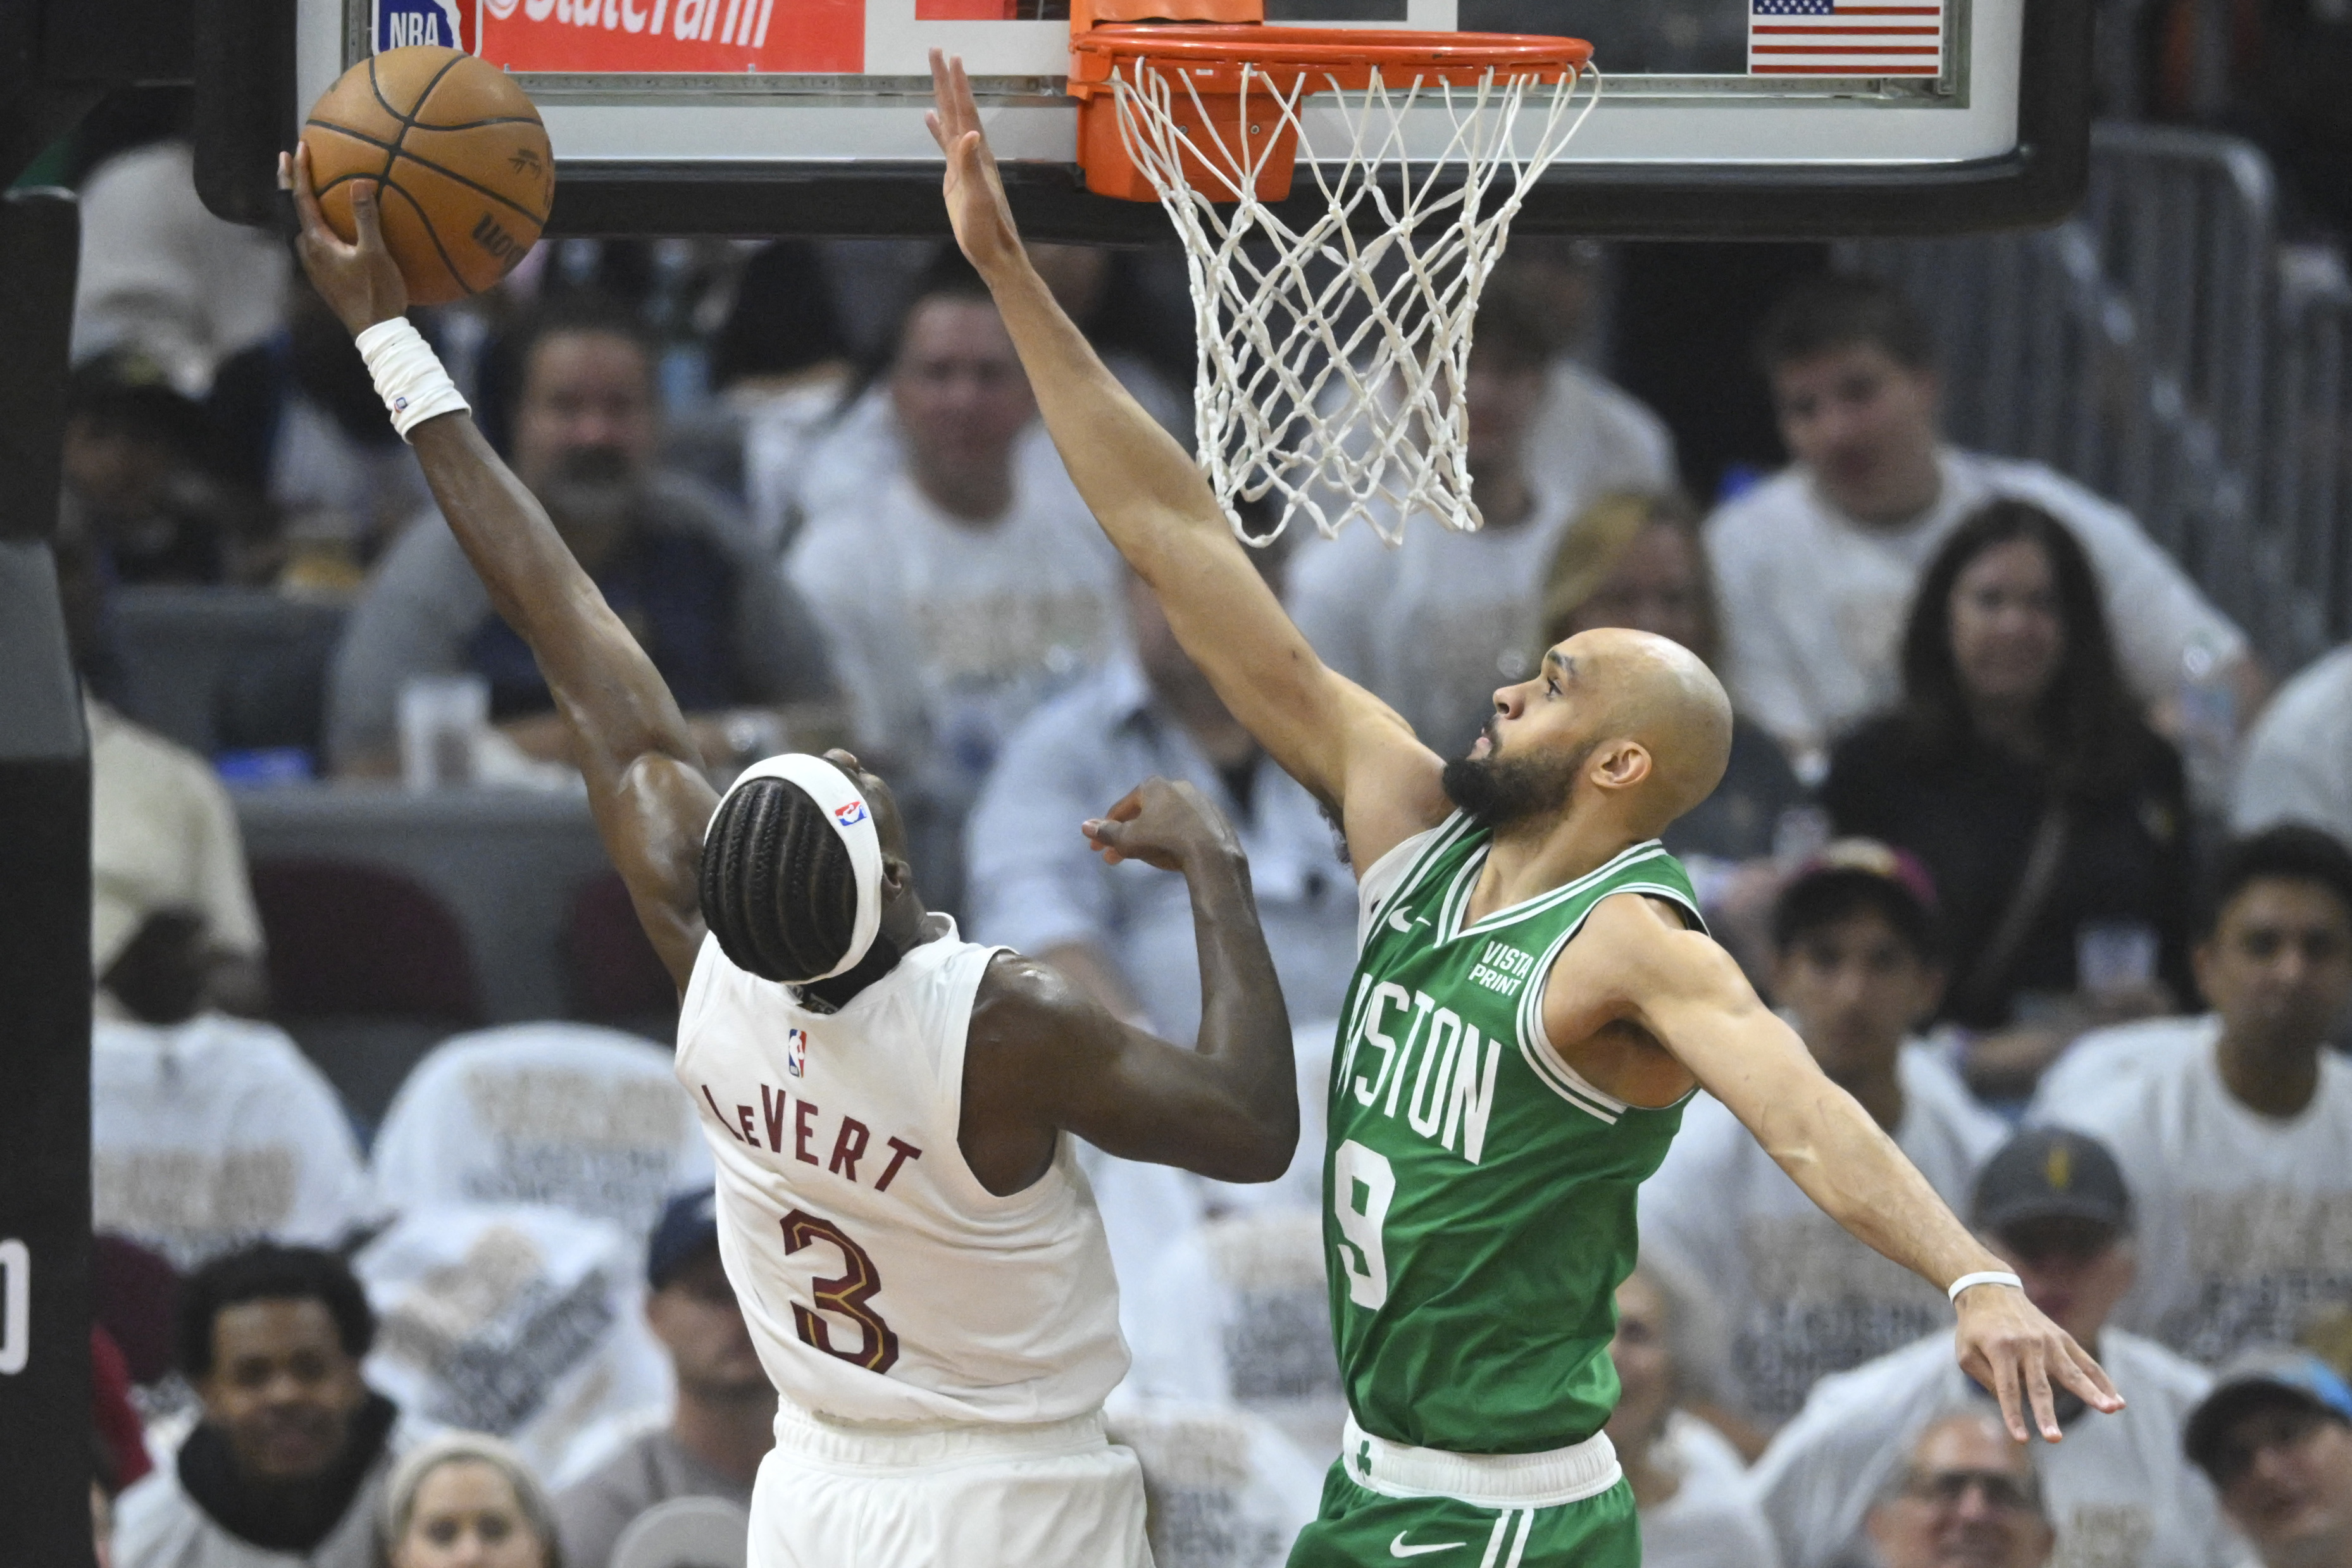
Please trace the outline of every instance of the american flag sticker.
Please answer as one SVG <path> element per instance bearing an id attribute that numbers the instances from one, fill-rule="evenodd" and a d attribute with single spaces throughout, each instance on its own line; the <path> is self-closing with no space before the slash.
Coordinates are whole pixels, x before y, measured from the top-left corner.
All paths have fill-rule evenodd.
<path id="1" fill-rule="evenodd" d="M 1943 70 L 1943 5 L 1936 0 L 1912 4 L 1850 3 L 1846 0 L 1749 0 L 1748 67 L 1749 74 L 1861 77 L 1937 76 Z"/>

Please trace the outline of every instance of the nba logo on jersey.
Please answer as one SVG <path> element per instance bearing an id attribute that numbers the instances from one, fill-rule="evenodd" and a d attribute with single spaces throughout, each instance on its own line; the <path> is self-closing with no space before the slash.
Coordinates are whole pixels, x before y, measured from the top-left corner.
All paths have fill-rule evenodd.
<path id="1" fill-rule="evenodd" d="M 477 0 L 375 0 L 373 35 L 376 52 L 420 44 L 471 50 L 477 42 L 473 23 Z"/>
<path id="2" fill-rule="evenodd" d="M 787 1041 L 786 1070 L 790 1076 L 796 1078 L 803 1076 L 808 1041 L 808 1036 L 805 1030 L 794 1027 L 788 1029 Z"/>
<path id="3" fill-rule="evenodd" d="M 861 800 L 854 800 L 835 808 L 834 815 L 840 826 L 845 827 L 854 826 L 867 819 L 868 812 L 866 804 Z"/>

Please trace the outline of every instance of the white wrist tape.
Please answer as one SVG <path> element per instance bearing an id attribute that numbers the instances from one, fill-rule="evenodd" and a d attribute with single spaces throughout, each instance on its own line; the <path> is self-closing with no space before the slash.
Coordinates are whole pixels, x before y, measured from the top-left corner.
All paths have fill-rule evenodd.
<path id="1" fill-rule="evenodd" d="M 2022 1289 L 2022 1281 L 2017 1275 L 2004 1271 L 1986 1271 L 1963 1275 L 1950 1285 L 1948 1291 L 1948 1298 L 1956 1304 L 1962 1292 L 1975 1286 L 1990 1284 Z"/>
<path id="2" fill-rule="evenodd" d="M 416 425 L 440 415 L 469 411 L 469 405 L 460 395 L 432 349 L 404 316 L 375 324 L 360 332 L 354 341 L 388 409 L 396 431 L 406 440 Z"/>

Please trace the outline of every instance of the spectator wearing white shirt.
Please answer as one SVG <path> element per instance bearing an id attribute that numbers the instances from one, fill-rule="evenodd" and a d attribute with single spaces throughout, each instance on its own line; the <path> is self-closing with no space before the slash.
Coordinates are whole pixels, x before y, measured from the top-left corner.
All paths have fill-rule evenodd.
<path id="1" fill-rule="evenodd" d="M 1855 1366 L 1948 1324 L 1944 1298 L 1828 1222 L 1721 1103 L 1702 1092 L 1692 1099 L 1679 1134 L 1656 1174 L 1641 1188 L 1642 1237 L 1694 1273 L 1731 1318 L 1723 1423 L 1755 1453 L 1771 1428 L 1793 1415 L 1818 1378 Z M 1839 843 L 1790 883 L 1774 911 L 1774 996 L 1826 1074 L 1861 1103 L 1949 1205 L 1961 1207 L 1979 1164 L 2005 1135 L 2000 1122 L 1975 1103 L 1940 1052 L 1909 1036 L 1935 1009 L 1941 984 L 1932 891 L 1917 864 L 1877 844 Z"/>
<path id="2" fill-rule="evenodd" d="M 1507 289 L 1489 292 L 1480 309 L 1465 386 L 1468 423 L 1467 459 L 1484 523 L 1476 532 L 1453 533 L 1429 516 L 1406 519 L 1402 544 L 1390 548 L 1365 521 L 1352 525 L 1337 539 L 1304 542 L 1292 567 L 1292 616 L 1326 662 L 1389 702 L 1442 757 L 1462 756 L 1492 710 L 1494 689 L 1533 670 L 1547 564 L 1579 513 L 1598 495 L 1628 486 L 1623 468 L 1576 472 L 1564 459 L 1580 447 L 1616 449 L 1608 437 L 1572 438 L 1555 425 L 1585 423 L 1552 390 L 1551 326 Z M 1670 470 L 1654 474 L 1655 489 L 1671 483 Z"/>
<path id="3" fill-rule="evenodd" d="M 1997 1414 L 1972 1411 L 1949 1415 L 1930 1427 L 1904 1457 L 1905 1464 L 1869 1516 L 1869 1531 L 1883 1568 L 2042 1568 L 2050 1560 L 2053 1538 L 2033 1453 L 2011 1440 Z"/>
<path id="4" fill-rule="evenodd" d="M 1727 1439 L 1681 1406 L 1700 1378 L 1697 1364 L 1719 1339 L 1706 1296 L 1669 1263 L 1645 1259 L 1616 1290 L 1617 1328 L 1610 1350 L 1622 1391 L 1605 1428 L 1624 1469 L 1638 1510 L 1644 1568 L 1776 1568 L 1778 1558 L 1766 1521 L 1747 1490 L 1744 1462 Z"/>
<path id="5" fill-rule="evenodd" d="M 2262 1568 L 2352 1568 L 2352 1390 L 2333 1367 L 2308 1352 L 2266 1348 L 2247 1352 L 2223 1373 L 2213 1392 L 2191 1417 L 2185 1447 L 2220 1489 L 2227 1513 L 2254 1544 Z"/>
<path id="6" fill-rule="evenodd" d="M 2194 960 L 2198 985 L 2221 1018 L 2219 1030 L 2149 1036 L 2144 1052 L 2100 1082 L 2084 1072 L 2053 1079 L 2029 1110 L 2029 1120 L 2071 1127 L 2103 1141 L 2116 1154 L 2137 1205 L 2141 1242 L 2138 1281 L 2118 1309 L 2116 1322 L 2211 1366 L 2249 1344 L 2291 1341 L 2313 1309 L 2352 1296 L 2352 1067 L 2326 1047 L 2352 999 L 2352 854 L 2318 831 L 2289 825 L 2231 845 L 2217 868 Z"/>
<path id="7" fill-rule="evenodd" d="M 2352 844 L 2352 644 L 2321 658 L 2284 684 L 2249 732 L 2230 812 L 2233 829 L 2249 834 L 2281 822 L 2295 821 L 2326 830 L 2342 841 Z"/>
<path id="8" fill-rule="evenodd" d="M 2145 704 L 2162 705 L 2177 695 L 2192 649 L 2228 667 L 2244 713 L 2256 708 L 2267 684 L 2242 636 L 2127 512 L 2044 466 L 1949 448 L 1939 437 L 1939 388 L 1926 327 L 1891 287 L 1862 278 L 1825 277 L 1801 286 L 1768 316 L 1758 347 L 1791 466 L 1719 508 L 1708 523 L 1709 542 L 1724 588 L 1729 688 L 1736 702 L 1801 757 L 1820 757 L 1844 730 L 1897 696 L 1897 645 L 1921 571 L 1961 520 L 1994 498 L 2024 500 L 2055 516 L 2078 537 L 2095 564 L 2131 689 Z"/>
<path id="9" fill-rule="evenodd" d="M 2078 1401 L 2064 1406 L 2065 1441 L 2043 1451 L 2039 1461 L 2058 1542 L 2053 1561 L 2066 1568 L 2230 1568 L 2239 1549 L 2221 1521 L 2212 1489 L 2182 1461 L 2181 1435 L 2210 1381 L 2209 1373 L 2148 1341 L 2108 1326 L 2106 1319 L 2133 1277 L 2130 1196 L 2112 1156 L 2094 1140 L 2059 1130 L 2021 1132 L 1989 1160 L 1977 1184 L 1971 1219 L 1990 1247 L 2021 1276 L 2028 1297 L 2099 1359 L 2129 1403 L 2113 1417 L 2084 1414 Z M 1941 1415 L 1990 1408 L 1939 1333 L 1817 1385 L 1801 1415 L 1780 1431 L 1753 1473 L 1756 1496 L 1770 1521 L 1787 1568 L 1865 1568 L 1872 1561 L 1864 1523 L 1872 1501 L 1914 1439 Z"/>
<path id="10" fill-rule="evenodd" d="M 1009 944 L 1054 964 L 1119 1015 L 1139 1018 L 1161 1037 L 1186 1042 L 1197 1033 L 1201 998 L 1193 913 L 1181 881 L 1139 862 L 1105 865 L 1077 829 L 1080 822 L 1102 816 L 1142 780 L 1156 775 L 1192 783 L 1234 823 L 1247 854 L 1258 911 L 1296 1022 L 1337 1016 L 1356 960 L 1356 914 L 1351 880 L 1337 855 L 1332 826 L 1311 797 L 1266 757 L 1178 644 L 1149 588 L 1130 575 L 1125 599 L 1133 652 L 1039 710 L 1011 735 L 968 821 L 969 906 L 977 940 Z"/>
<path id="11" fill-rule="evenodd" d="M 814 510 L 788 555 L 788 573 L 829 636 L 860 755 L 899 779 L 928 896 L 936 903 L 960 903 L 962 818 L 1012 730 L 1037 705 L 1101 667 L 1116 646 L 1120 595 L 1117 561 L 1066 477 L 1019 458 L 1035 405 L 1012 342 L 984 287 L 960 259 L 947 256 L 920 283 L 901 325 L 887 383 L 901 461 L 867 472 L 862 491 Z"/>

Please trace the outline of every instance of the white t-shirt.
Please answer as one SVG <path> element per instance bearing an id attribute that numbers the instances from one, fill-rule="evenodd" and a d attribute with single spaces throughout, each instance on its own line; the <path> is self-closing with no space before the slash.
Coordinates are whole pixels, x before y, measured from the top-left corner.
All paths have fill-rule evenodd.
<path id="1" fill-rule="evenodd" d="M 1681 1481 L 1674 1496 L 1661 1505 L 1640 1512 L 1643 1568 L 1778 1568 L 1779 1558 L 1765 1518 L 1749 1493 L 1747 1472 L 1737 1450 L 1715 1429 L 1685 1411 L 1672 1412 L 1653 1455 L 1654 1461 L 1679 1475 Z"/>
<path id="2" fill-rule="evenodd" d="M 1337 1458 L 1347 1409 L 1334 1352 L 1320 1208 L 1279 1208 L 1223 1215 L 1161 1247 L 1161 1257 L 1133 1304 L 1135 1364 L 1129 1385 L 1145 1395 L 1238 1406 L 1271 1420 L 1305 1453 L 1324 1465 Z"/>
<path id="3" fill-rule="evenodd" d="M 514 1443 L 541 1476 L 571 1474 L 575 1446 L 598 1440 L 614 1419 L 634 1410 L 667 1407 L 673 1395 L 669 1362 L 644 1321 L 643 1244 L 607 1223 L 548 1207 L 501 1205 L 422 1208 L 409 1212 L 361 1252 L 352 1265 L 379 1319 L 377 1340 L 365 1365 L 366 1378 L 421 1426 L 488 1432 Z"/>
<path id="4" fill-rule="evenodd" d="M 1122 586 L 1117 557 L 1064 476 L 1049 486 L 1034 465 L 1023 464 L 1013 505 L 1003 517 L 981 525 L 952 519 L 926 498 L 901 470 L 869 472 L 864 490 L 849 507 L 814 514 L 790 551 L 787 571 L 827 633 L 842 689 L 849 697 L 857 742 L 914 769 L 947 795 L 969 797 L 1013 727 L 1043 700 L 1099 667 L 1118 643 Z"/>
<path id="5" fill-rule="evenodd" d="M 2250 731 L 2239 770 L 2231 810 L 2231 825 L 2239 833 L 2249 833 L 2288 820 L 2322 828 L 2352 845 L 2352 645 L 2316 660 L 2281 689 Z"/>
<path id="6" fill-rule="evenodd" d="M 226 788 L 202 757 L 124 718 L 104 703 L 86 700 L 91 758 L 92 953 L 94 973 L 104 974 L 150 915 L 165 909 L 191 910 L 202 917 L 204 945 L 226 953 L 258 957 L 264 940 L 234 810 Z"/>
<path id="7" fill-rule="evenodd" d="M 1138 1398 L 1123 1389 L 1108 1408 L 1111 1439 L 1134 1450 L 1142 1470 L 1150 1506 L 1149 1535 L 1155 1568 L 1284 1568 L 1297 1535 L 1318 1516 L 1327 1466 L 1301 1453 L 1270 1423 L 1242 1409 L 1181 1401 Z"/>
<path id="8" fill-rule="evenodd" d="M 1672 436 L 1664 421 L 1638 398 L 1570 359 L 1556 359 L 1548 373 L 1544 399 L 1531 421 L 1523 445 L 1524 461 L 1542 487 L 1576 496 L 1585 502 L 1612 492 L 1663 493 L 1675 486 L 1677 475 Z"/>
<path id="9" fill-rule="evenodd" d="M 100 1020 L 92 1035 L 91 1173 L 93 1229 L 131 1238 L 186 1269 L 237 1246 L 264 1237 L 289 1244 L 333 1246 L 371 1216 L 375 1205 L 347 1115 L 330 1083 L 282 1031 L 268 1025 L 208 1013 L 168 1028 Z"/>
<path id="10" fill-rule="evenodd" d="M 2115 1416 L 2085 1412 L 2069 1423 L 2063 1444 L 2034 1446 L 2057 1538 L 2051 1568 L 2228 1568 L 2243 1553 L 2221 1519 L 2211 1487 L 2181 1453 L 2185 1420 L 2210 1384 L 2208 1373 L 2150 1342 L 2112 1328 L 2101 1334 L 2096 1355 L 2128 1404 Z M 1876 1495 L 1925 1428 L 1943 1414 L 1994 1406 L 1958 1367 L 1950 1336 L 1937 1333 L 1860 1368 L 1822 1380 L 1799 1416 L 1781 1430 L 1751 1473 L 1753 1490 L 1779 1542 L 1784 1568 L 1871 1568 L 1876 1562 L 1864 1537 L 1864 1520 Z"/>
<path id="11" fill-rule="evenodd" d="M 2066 525 L 2082 543 L 2100 578 L 2110 626 L 2126 679 L 2145 702 L 2171 696 L 2181 683 L 2184 654 L 2201 641 L 2224 658 L 2243 651 L 2243 637 L 2126 511 L 2042 465 L 1947 448 L 1939 458 L 1943 484 L 1936 502 L 1914 522 L 1892 529 L 1870 528 L 1839 512 L 1817 493 L 1808 469 L 1794 465 L 1717 510 L 1706 531 L 1722 605 L 1730 689 L 1738 709 L 1769 730 L 1793 753 L 1817 752 L 1861 719 L 1893 704 L 1900 696 L 1899 645 L 1918 580 L 1945 541 L 1969 514 L 1989 500 L 2010 497 L 2036 504 Z"/>
<path id="12" fill-rule="evenodd" d="M 803 1409 L 848 1421 L 992 1424 L 1059 1421 L 1096 1411 L 1129 1366 L 1118 1331 L 1117 1289 L 1101 1218 L 1066 1134 L 1044 1176 L 1013 1195 L 992 1194 L 965 1163 L 959 1143 L 965 1055 L 973 998 L 996 950 L 960 941 L 950 921 L 945 935 L 918 945 L 836 1013 L 803 1008 L 789 989 L 734 967 L 712 938 L 701 949 L 681 1009 L 676 1073 L 698 1106 L 716 1163 L 719 1252 L 772 1384 Z"/>
<path id="13" fill-rule="evenodd" d="M 2095 1104 L 2113 1092 L 2119 1081 L 2150 1066 L 2169 1063 L 2186 1050 L 2210 1050 L 2221 1031 L 2217 1015 L 2155 1017 L 2090 1031 L 2075 1038 L 2039 1079 L 2027 1120 L 2038 1122 L 2066 1121 L 2065 1108 L 2077 1104 Z"/>
<path id="14" fill-rule="evenodd" d="M 1564 532 L 1591 500 L 1614 490 L 1661 491 L 1674 482 L 1672 443 L 1657 416 L 1630 395 L 1569 362 L 1550 370 L 1544 398 L 1522 439 L 1522 464 L 1536 501 L 1531 514 L 1517 524 L 1456 534 L 1426 516 L 1410 519 L 1402 544 L 1389 547 L 1371 526 L 1359 521 L 1330 541 L 1307 532 L 1290 565 L 1290 609 L 1299 627 L 1327 663 L 1395 707 L 1424 742 L 1447 758 L 1463 754 L 1491 710 L 1494 689 L 1532 672 L 1546 571 Z"/>
<path id="15" fill-rule="evenodd" d="M 453 1204 L 539 1204 L 611 1222 L 639 1241 L 649 1233 L 666 1201 L 682 1191 L 709 1187 L 713 1169 L 691 1106 L 673 1079 L 671 1052 L 633 1035 L 585 1024 L 549 1022 L 504 1026 L 452 1037 L 416 1064 L 392 1103 L 373 1146 L 373 1165 L 378 1194 L 395 1211 Z"/>
<path id="16" fill-rule="evenodd" d="M 1640 1223 L 1643 1243 L 1667 1250 L 1702 1279 L 1732 1319 L 1727 1404 L 1769 1423 L 1792 1416 L 1817 1378 L 1860 1363 L 1951 1322 L 1950 1308 L 1940 1291 L 1850 1236 L 1810 1200 L 1721 1102 L 1702 1092 L 1694 1098 L 1659 1172 L 1641 1188 Z M 1906 1104 L 1893 1139 L 1947 1204 L 1964 1211 L 1976 1171 L 2006 1134 L 2005 1125 L 1974 1101 L 1956 1074 L 1931 1047 L 1915 1043 L 1903 1047 L 1896 1068 Z"/>
<path id="17" fill-rule="evenodd" d="M 2063 1097 L 2036 1101 L 2032 1117 L 2101 1139 L 2115 1154 L 2136 1205 L 2139 1272 L 2113 1321 L 2208 1365 L 2218 1365 L 2249 1344 L 2292 1342 L 2313 1309 L 2352 1297 L 2352 1067 L 2331 1051 L 2320 1051 L 2315 1098 L 2300 1115 L 2284 1120 L 2262 1116 L 2236 1100 L 2221 1080 L 2214 1038 L 2184 1035 L 2108 1083 L 2062 1084 Z"/>

